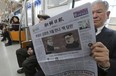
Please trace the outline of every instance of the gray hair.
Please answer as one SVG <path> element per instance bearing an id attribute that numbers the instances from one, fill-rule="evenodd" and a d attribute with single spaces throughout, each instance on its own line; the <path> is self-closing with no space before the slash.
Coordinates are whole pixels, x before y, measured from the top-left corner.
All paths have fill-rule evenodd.
<path id="1" fill-rule="evenodd" d="M 104 5 L 106 12 L 109 8 L 109 3 L 106 1 L 101 0 L 97 0 L 93 2 L 92 5 L 99 3 L 102 3 Z"/>

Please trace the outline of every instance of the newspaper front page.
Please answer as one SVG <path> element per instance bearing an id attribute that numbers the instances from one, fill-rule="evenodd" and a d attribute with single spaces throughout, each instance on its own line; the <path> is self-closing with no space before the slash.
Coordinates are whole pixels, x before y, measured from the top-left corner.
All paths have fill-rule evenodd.
<path id="1" fill-rule="evenodd" d="M 28 27 L 30 28 L 30 30 L 32 39 L 36 55 L 38 62 L 40 65 L 46 76 L 97 76 L 97 67 L 96 63 L 92 57 L 90 57 L 90 53 L 91 51 L 89 47 L 90 44 L 91 46 L 91 43 L 95 43 L 96 41 L 95 35 L 95 31 L 94 27 L 92 14 L 91 5 L 90 3 L 87 3 L 83 5 L 67 11 L 62 13 L 47 20 L 43 22 L 33 26 Z"/>

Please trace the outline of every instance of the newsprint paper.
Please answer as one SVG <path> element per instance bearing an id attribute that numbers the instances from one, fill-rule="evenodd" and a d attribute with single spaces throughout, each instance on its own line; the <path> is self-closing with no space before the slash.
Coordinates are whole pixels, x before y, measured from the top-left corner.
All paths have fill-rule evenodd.
<path id="1" fill-rule="evenodd" d="M 92 57 L 90 57 L 90 53 L 91 51 L 89 47 L 91 44 L 96 42 L 94 25 L 93 22 L 92 14 L 91 5 L 90 3 L 87 3 L 83 5 L 73 9 L 69 10 L 51 18 L 43 22 L 33 26 L 30 26 L 30 29 L 33 43 L 36 55 L 38 62 L 40 65 L 46 76 L 97 76 L 97 67 L 96 63 Z M 55 12 L 54 10 L 53 12 Z"/>

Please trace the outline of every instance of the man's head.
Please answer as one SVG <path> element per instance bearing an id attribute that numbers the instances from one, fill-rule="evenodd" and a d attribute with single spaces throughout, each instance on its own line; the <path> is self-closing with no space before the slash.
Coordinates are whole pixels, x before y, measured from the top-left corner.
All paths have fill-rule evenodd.
<path id="1" fill-rule="evenodd" d="M 39 15 L 41 14 L 37 15 L 37 17 L 38 17 L 40 21 L 38 22 L 41 22 L 51 17 L 47 15 Z"/>
<path id="2" fill-rule="evenodd" d="M 72 44 L 74 42 L 74 38 L 72 34 L 73 33 L 69 33 L 65 35 L 64 34 L 65 42 L 68 44 Z"/>
<path id="3" fill-rule="evenodd" d="M 98 1 L 94 1 L 92 4 L 92 8 L 93 14 L 94 24 L 96 28 L 98 28 L 104 25 L 104 24 L 109 17 L 110 13 L 110 11 L 108 11 L 109 5 L 107 1 L 97 0 Z"/>
<path id="4" fill-rule="evenodd" d="M 48 37 L 47 40 L 47 45 L 52 46 L 53 46 L 53 38 L 52 37 Z"/>

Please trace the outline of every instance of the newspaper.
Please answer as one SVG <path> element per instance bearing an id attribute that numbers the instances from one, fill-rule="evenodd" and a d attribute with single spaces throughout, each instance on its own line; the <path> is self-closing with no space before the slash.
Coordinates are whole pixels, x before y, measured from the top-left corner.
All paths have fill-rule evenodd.
<path id="1" fill-rule="evenodd" d="M 47 20 L 43 22 L 33 26 L 28 27 L 30 28 L 30 30 L 32 39 L 36 55 L 38 62 L 40 65 L 46 76 L 97 76 L 97 67 L 96 63 L 92 57 L 90 57 L 90 55 L 91 51 L 89 45 L 90 47 L 91 43 L 95 43 L 96 42 L 94 25 L 93 20 L 92 14 L 91 5 L 90 3 L 87 3 L 83 5 L 67 11 L 62 13 Z"/>

